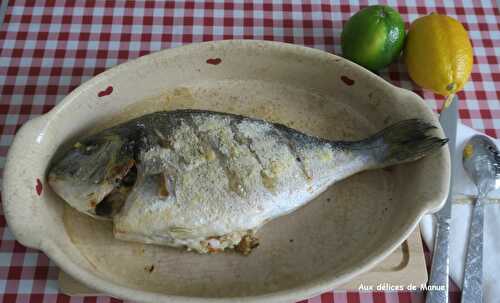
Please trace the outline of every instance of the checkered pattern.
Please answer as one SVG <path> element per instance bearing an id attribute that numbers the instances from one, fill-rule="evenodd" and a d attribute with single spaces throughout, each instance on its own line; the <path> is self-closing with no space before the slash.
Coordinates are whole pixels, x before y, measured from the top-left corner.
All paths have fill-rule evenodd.
<path id="1" fill-rule="evenodd" d="M 340 34 L 344 23 L 354 12 L 372 3 L 348 4 L 333 2 L 288 1 L 284 3 L 265 1 L 171 1 L 167 2 L 105 1 L 57 1 L 10 1 L 0 32 L 0 170 L 3 166 L 8 147 L 16 131 L 25 121 L 48 111 L 67 94 L 82 82 L 112 66 L 151 52 L 195 42 L 236 38 L 274 40 L 304 45 L 340 54 Z M 408 1 L 404 2 L 388 1 L 389 5 L 397 9 L 407 24 L 418 17 L 434 11 L 459 19 L 467 28 L 474 47 L 474 67 L 471 80 L 460 94 L 460 115 L 464 123 L 495 137 L 500 137 L 500 29 L 500 12 L 493 1 L 451 1 L 437 5 L 429 1 Z M 120 302 L 106 297 L 80 299 L 58 294 L 56 281 L 57 269 L 44 254 L 26 248 L 15 242 L 0 209 L 0 301 L 7 302 L 102 302 Z M 424 295 L 420 292 L 379 293 L 329 292 L 302 302 L 423 302 Z M 416 87 L 409 79 L 402 64 L 397 62 L 381 73 L 382 77 L 397 85 L 414 91 L 423 97 L 435 109 L 441 106 L 442 98 Z"/>

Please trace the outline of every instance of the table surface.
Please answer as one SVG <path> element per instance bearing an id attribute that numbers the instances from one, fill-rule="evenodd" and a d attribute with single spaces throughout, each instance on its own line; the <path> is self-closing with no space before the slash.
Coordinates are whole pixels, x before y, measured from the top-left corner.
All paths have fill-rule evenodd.
<path id="1" fill-rule="evenodd" d="M 84 81 L 112 66 L 152 52 L 196 42 L 227 39 L 253 39 L 281 41 L 308 46 L 340 54 L 340 35 L 344 22 L 355 12 L 371 3 L 361 3 L 293 1 L 284 3 L 261 1 L 218 1 L 174 1 L 168 2 L 100 1 L 10 1 L 2 4 L 6 9 L 0 32 L 0 171 L 3 167 L 7 151 L 16 131 L 25 121 L 47 112 L 67 94 Z M 460 116 L 463 123 L 494 137 L 500 138 L 500 11 L 493 1 L 456 1 L 437 4 L 418 0 L 405 3 L 387 2 L 400 12 L 406 24 L 421 16 L 434 12 L 446 14 L 460 20 L 467 29 L 474 48 L 474 66 L 471 78 L 460 94 Z M 122 302 L 108 297 L 71 298 L 59 293 L 57 289 L 58 268 L 41 252 L 27 248 L 16 242 L 6 223 L 0 204 L 0 302 L 63 302 Z M 424 292 L 345 292 L 333 291 L 301 302 L 424 302 Z M 403 64 L 396 62 L 380 73 L 382 77 L 396 85 L 412 90 L 423 97 L 433 109 L 440 108 L 443 98 L 418 88 L 409 80 Z M 452 293 L 452 302 L 459 302 L 456 288 Z"/>

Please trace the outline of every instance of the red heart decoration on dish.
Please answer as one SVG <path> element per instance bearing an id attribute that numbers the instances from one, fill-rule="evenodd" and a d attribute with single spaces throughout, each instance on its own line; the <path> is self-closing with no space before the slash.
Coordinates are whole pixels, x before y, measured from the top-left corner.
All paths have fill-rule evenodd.
<path id="1" fill-rule="evenodd" d="M 40 196 L 42 194 L 43 186 L 40 180 L 40 179 L 37 178 L 36 181 L 36 185 L 35 189 L 37 194 Z"/>
<path id="2" fill-rule="evenodd" d="M 221 63 L 223 61 L 219 58 L 209 58 L 211 59 L 207 59 L 206 62 L 208 64 L 217 65 Z"/>
<path id="3" fill-rule="evenodd" d="M 113 92 L 113 88 L 112 86 L 108 86 L 105 90 L 101 91 L 98 93 L 98 97 L 103 97 L 109 95 Z"/>
<path id="4" fill-rule="evenodd" d="M 350 86 L 354 84 L 355 82 L 355 81 L 346 76 L 341 76 L 341 80 L 347 85 Z"/>

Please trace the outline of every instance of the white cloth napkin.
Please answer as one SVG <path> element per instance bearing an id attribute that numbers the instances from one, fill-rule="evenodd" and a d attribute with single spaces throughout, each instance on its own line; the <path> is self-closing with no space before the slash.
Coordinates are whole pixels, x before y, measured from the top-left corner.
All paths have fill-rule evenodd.
<path id="1" fill-rule="evenodd" d="M 500 190 L 491 193 L 488 197 L 492 203 L 485 204 L 484 246 L 483 251 L 483 281 L 484 303 L 497 303 L 500 297 L 500 204 L 498 200 L 500 197 Z M 453 203 L 452 208 L 450 251 L 450 276 L 457 284 L 461 288 L 462 284 L 466 251 L 472 208 L 472 204 L 468 203 Z M 468 198 L 474 197 L 477 191 L 474 185 L 467 175 L 463 168 L 462 161 L 462 153 L 464 146 L 468 139 L 479 132 L 459 123 L 457 130 L 457 142 L 455 159 L 456 167 L 458 171 L 454 176 L 453 196 L 454 202 L 462 202 Z M 426 215 L 420 223 L 420 227 L 423 239 L 431 251 L 433 248 L 435 228 L 434 216 L 430 215 Z M 500 147 L 500 141 L 492 138 L 495 143 Z"/>

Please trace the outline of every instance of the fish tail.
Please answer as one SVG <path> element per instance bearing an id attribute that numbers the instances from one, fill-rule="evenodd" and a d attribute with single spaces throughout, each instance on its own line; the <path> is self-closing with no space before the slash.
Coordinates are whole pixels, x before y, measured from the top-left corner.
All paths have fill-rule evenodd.
<path id="1" fill-rule="evenodd" d="M 372 161 L 375 168 L 380 168 L 402 163 L 414 161 L 433 153 L 449 141 L 446 139 L 439 138 L 429 133 L 437 127 L 419 119 L 411 119 L 401 121 L 391 125 L 372 136 L 364 140 L 358 141 L 351 148 L 363 150 L 363 153 L 367 152 Z"/>

